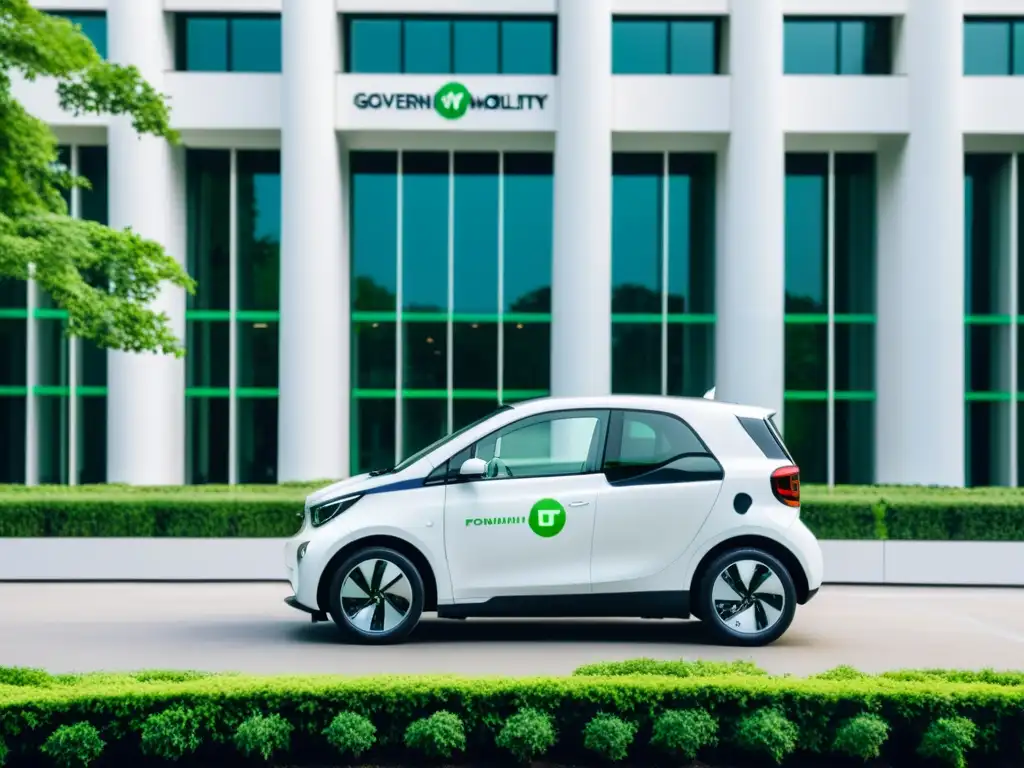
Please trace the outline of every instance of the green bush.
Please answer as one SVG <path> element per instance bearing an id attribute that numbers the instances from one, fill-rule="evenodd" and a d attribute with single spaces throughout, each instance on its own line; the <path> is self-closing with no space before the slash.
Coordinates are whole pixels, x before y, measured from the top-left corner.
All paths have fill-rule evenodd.
<path id="1" fill-rule="evenodd" d="M 947 717 L 938 719 L 929 726 L 922 739 L 918 749 L 918 753 L 955 768 L 964 768 L 967 764 L 966 753 L 974 747 L 977 731 L 975 723 L 964 717 Z"/>
<path id="2" fill-rule="evenodd" d="M 234 743 L 238 750 L 248 757 L 260 756 L 266 762 L 275 752 L 284 752 L 289 749 L 291 733 L 294 729 L 292 724 L 278 714 L 272 714 L 268 716 L 257 714 L 247 718 L 238 725 L 234 737 Z"/>
<path id="3" fill-rule="evenodd" d="M 753 753 L 759 753 L 771 757 L 776 763 L 780 763 L 796 749 L 799 733 L 797 726 L 776 708 L 764 708 L 740 719 L 736 728 L 736 742 L 741 749 Z"/>
<path id="4" fill-rule="evenodd" d="M 171 760 L 176 760 L 197 750 L 201 744 L 199 719 L 194 710 L 181 706 L 176 706 L 149 716 L 143 723 L 141 734 L 141 749 L 144 754 Z"/>
<path id="5" fill-rule="evenodd" d="M 429 758 L 439 758 L 448 759 L 457 752 L 465 751 L 467 745 L 465 729 L 461 718 L 456 714 L 446 711 L 439 711 L 428 717 L 422 718 L 411 723 L 406 730 L 404 740 L 406 745 Z"/>
<path id="6" fill-rule="evenodd" d="M 636 724 L 610 714 L 600 713 L 593 717 L 587 724 L 584 730 L 584 747 L 607 760 L 615 762 L 625 759 L 633 742 L 638 730 Z"/>
<path id="7" fill-rule="evenodd" d="M 50 735 L 41 747 L 41 751 L 59 765 L 68 768 L 75 766 L 88 766 L 100 756 L 105 746 L 97 728 L 88 722 L 82 721 L 73 724 L 60 726 Z"/>
<path id="8" fill-rule="evenodd" d="M 655 721 L 651 741 L 652 746 L 659 750 L 691 762 L 703 748 L 716 746 L 719 725 L 716 719 L 701 709 L 667 711 Z"/>
<path id="9" fill-rule="evenodd" d="M 766 676 L 768 672 L 747 661 L 735 661 L 729 662 L 694 660 L 658 660 L 645 658 L 631 660 L 593 663 L 581 666 L 574 670 L 573 675 L 595 677 L 648 675 L 678 677 L 760 676 Z"/>
<path id="10" fill-rule="evenodd" d="M 0 739 L 0 767 L 5 765 L 9 753 L 4 740 Z"/>
<path id="11" fill-rule="evenodd" d="M 119 485 L 67 486 L 0 486 L 0 537 L 288 537 L 298 529 L 305 496 L 331 482 L 276 485 L 141 487 Z M 945 488 L 914 486 L 840 486 L 832 489 L 806 484 L 802 490 L 801 517 L 820 539 L 855 539 L 1024 541 L 1024 488 Z"/>
<path id="12" fill-rule="evenodd" d="M 376 727 L 367 717 L 353 712 L 342 712 L 335 716 L 323 732 L 327 740 L 342 756 L 358 758 L 374 746 L 377 736 Z"/>
<path id="13" fill-rule="evenodd" d="M 862 759 L 866 761 L 880 757 L 882 747 L 889 735 L 889 727 L 885 720 L 875 714 L 863 713 L 846 720 L 837 730 L 836 737 L 833 743 L 833 750 L 838 753 Z"/>
<path id="14" fill-rule="evenodd" d="M 532 708 L 523 708 L 507 720 L 496 738 L 496 745 L 508 751 L 520 762 L 528 762 L 542 756 L 555 744 L 556 734 L 552 719 L 548 714 Z"/>

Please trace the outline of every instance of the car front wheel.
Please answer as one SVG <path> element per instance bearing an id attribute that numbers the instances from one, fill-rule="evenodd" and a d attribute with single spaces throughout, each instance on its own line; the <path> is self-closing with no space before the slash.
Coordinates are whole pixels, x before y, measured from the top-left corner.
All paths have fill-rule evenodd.
<path id="1" fill-rule="evenodd" d="M 774 642 L 788 629 L 795 615 L 796 593 L 794 582 L 786 567 L 774 556 L 758 548 L 741 548 L 723 553 L 713 561 L 703 576 L 699 592 L 699 614 L 719 641 L 732 645 L 749 646 L 762 646 Z"/>
<path id="2" fill-rule="evenodd" d="M 330 595 L 330 614 L 347 641 L 371 644 L 397 643 L 406 639 L 420 621 L 424 603 L 424 590 L 422 578 L 414 564 L 400 552 L 384 547 L 370 547 L 355 552 L 344 561 L 333 576 Z"/>

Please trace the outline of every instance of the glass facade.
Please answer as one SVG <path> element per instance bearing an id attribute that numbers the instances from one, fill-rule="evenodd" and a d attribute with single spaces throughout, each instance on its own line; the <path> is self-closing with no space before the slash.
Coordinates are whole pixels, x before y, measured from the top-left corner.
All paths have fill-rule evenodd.
<path id="1" fill-rule="evenodd" d="M 702 396 L 714 383 L 715 162 L 714 154 L 636 153 L 613 154 L 612 281 L 612 389 L 613 393 L 687 395 Z"/>
<path id="2" fill-rule="evenodd" d="M 280 73 L 282 68 L 281 27 L 280 14 L 262 14 L 214 15 L 206 14 L 176 14 L 176 35 L 175 68 L 180 71 L 213 72 L 261 72 Z"/>
<path id="3" fill-rule="evenodd" d="M 1024 74 L 1024 18 L 1012 19 L 993 17 L 967 17 L 964 21 L 964 74 L 970 76 L 1003 76 Z"/>
<path id="4" fill-rule="evenodd" d="M 186 473 L 188 483 L 272 483 L 276 481 L 277 449 L 278 350 L 281 183 L 278 151 L 188 150 L 187 167 L 188 268 L 199 284 L 196 295 L 188 298 L 186 377 Z"/>
<path id="5" fill-rule="evenodd" d="M 420 17 L 364 16 L 345 16 L 344 72 L 387 74 L 550 75 L 556 73 L 556 21 L 554 17 L 538 17 L 520 16 L 505 18 L 483 16 L 449 17 L 434 15 Z"/>
<path id="6" fill-rule="evenodd" d="M 876 231 L 876 172 L 874 155 L 854 153 L 792 153 L 786 157 L 785 404 L 783 418 L 784 437 L 801 468 L 804 482 L 871 483 L 873 478 Z"/>
<path id="7" fill-rule="evenodd" d="M 549 388 L 551 259 L 553 227 L 553 159 L 550 153 L 506 152 L 402 152 L 355 152 L 351 153 L 352 365 L 352 472 L 390 465 L 448 432 L 471 422 L 503 403 L 547 394 Z"/>
<path id="8" fill-rule="evenodd" d="M 614 18 L 612 26 L 612 73 L 618 75 L 712 75 L 721 73 L 721 20 L 717 18 L 654 18 L 627 16 Z"/>
<path id="9" fill-rule="evenodd" d="M 787 17 L 784 22 L 784 73 L 794 75 L 890 75 L 893 70 L 892 20 L 887 17 L 855 19 L 828 19 L 808 17 Z"/>
<path id="10" fill-rule="evenodd" d="M 79 26 L 81 30 L 91 41 L 101 57 L 107 58 L 107 33 L 106 14 L 102 12 L 64 12 L 48 11 L 51 15 L 62 17 Z"/>

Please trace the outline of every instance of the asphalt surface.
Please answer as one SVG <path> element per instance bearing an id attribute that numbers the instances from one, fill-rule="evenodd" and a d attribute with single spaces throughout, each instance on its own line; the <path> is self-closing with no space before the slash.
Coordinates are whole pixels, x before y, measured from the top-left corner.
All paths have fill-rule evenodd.
<path id="1" fill-rule="evenodd" d="M 1024 589 L 861 587 L 826 586 L 810 604 L 799 609 L 789 632 L 773 646 L 754 650 L 711 646 L 700 622 L 660 620 L 441 620 L 426 615 L 409 642 L 398 646 L 370 647 L 342 645 L 332 623 L 311 624 L 308 617 L 282 603 L 291 590 L 284 584 L 18 584 L 0 584 L 0 665 L 34 666 L 57 672 L 154 669 L 195 669 L 260 673 L 452 673 L 490 675 L 564 674 L 587 662 L 644 657 L 671 659 L 749 659 L 775 673 L 809 674 L 846 663 L 866 671 L 917 667 L 1014 669 L 1024 667 Z"/>

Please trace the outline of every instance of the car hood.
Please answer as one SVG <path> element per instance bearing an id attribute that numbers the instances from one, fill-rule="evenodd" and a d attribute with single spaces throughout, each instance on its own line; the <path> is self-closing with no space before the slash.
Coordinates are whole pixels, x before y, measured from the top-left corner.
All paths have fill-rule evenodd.
<path id="1" fill-rule="evenodd" d="M 338 481 L 307 496 L 306 503 L 307 507 L 327 501 L 356 493 L 364 492 L 378 487 L 393 484 L 404 478 L 400 475 L 389 473 L 375 476 L 371 476 L 368 472 L 344 480 Z"/>

